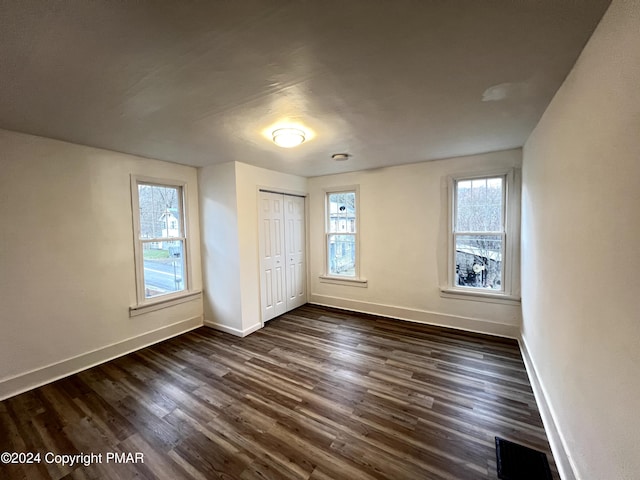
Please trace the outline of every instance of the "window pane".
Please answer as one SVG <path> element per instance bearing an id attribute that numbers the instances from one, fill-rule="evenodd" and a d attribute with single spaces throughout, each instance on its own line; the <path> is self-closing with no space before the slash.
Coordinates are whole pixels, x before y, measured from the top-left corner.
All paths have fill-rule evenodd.
<path id="1" fill-rule="evenodd" d="M 455 285 L 460 286 L 502 290 L 502 256 L 503 242 L 501 236 L 481 235 L 457 235 L 456 240 L 456 255 L 455 260 L 456 266 Z"/>
<path id="2" fill-rule="evenodd" d="M 356 211 L 355 192 L 342 192 L 340 193 L 332 193 L 328 195 L 329 201 L 329 218 L 328 233 L 356 233 Z"/>
<path id="3" fill-rule="evenodd" d="M 180 219 L 181 215 L 180 208 L 180 187 L 161 186 L 155 185 L 139 184 L 138 187 L 140 214 L 141 238 L 161 238 L 178 237 L 182 236 L 181 231 Z"/>
<path id="4" fill-rule="evenodd" d="M 150 298 L 174 292 L 185 290 L 184 271 L 184 243 L 181 239 L 180 241 L 160 242 L 143 242 L 144 276 L 145 297 Z"/>
<path id="5" fill-rule="evenodd" d="M 457 181 L 456 198 L 456 231 L 464 232 L 503 231 L 503 177 Z"/>
<path id="6" fill-rule="evenodd" d="M 351 276 L 355 276 L 355 260 L 356 256 L 355 239 L 355 235 L 328 235 L 329 271 L 329 275 Z"/>

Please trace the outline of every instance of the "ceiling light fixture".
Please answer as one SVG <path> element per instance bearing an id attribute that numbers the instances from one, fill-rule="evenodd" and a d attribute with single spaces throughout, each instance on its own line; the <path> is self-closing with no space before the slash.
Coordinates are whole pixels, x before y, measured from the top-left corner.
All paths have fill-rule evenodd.
<path id="1" fill-rule="evenodd" d="M 344 161 L 349 159 L 350 155 L 347 153 L 336 153 L 338 154 L 334 154 L 330 157 L 334 160 L 339 161 Z"/>
<path id="2" fill-rule="evenodd" d="M 299 129 L 293 128 L 280 128 L 272 131 L 272 137 L 275 144 L 281 147 L 286 148 L 291 148 L 297 146 L 301 144 L 305 141 L 305 132 Z"/>

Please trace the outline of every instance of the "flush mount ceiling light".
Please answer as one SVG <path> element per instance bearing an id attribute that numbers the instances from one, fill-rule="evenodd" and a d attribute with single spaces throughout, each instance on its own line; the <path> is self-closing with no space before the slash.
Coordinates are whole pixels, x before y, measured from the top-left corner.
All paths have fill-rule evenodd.
<path id="1" fill-rule="evenodd" d="M 305 141 L 305 134 L 302 130 L 294 128 L 280 128 L 272 131 L 272 137 L 275 144 L 281 147 L 286 148 L 291 148 L 301 144 Z"/>
<path id="2" fill-rule="evenodd" d="M 350 155 L 346 153 L 336 153 L 338 154 L 334 154 L 330 157 L 334 160 L 339 161 L 344 161 L 349 159 Z"/>

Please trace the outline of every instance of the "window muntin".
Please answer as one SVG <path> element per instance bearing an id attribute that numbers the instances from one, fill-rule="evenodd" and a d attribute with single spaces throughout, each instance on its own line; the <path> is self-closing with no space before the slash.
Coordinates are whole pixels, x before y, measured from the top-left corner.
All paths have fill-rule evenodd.
<path id="1" fill-rule="evenodd" d="M 453 197 L 453 219 L 452 246 L 454 271 L 452 277 L 453 288 L 467 289 L 497 293 L 505 293 L 505 254 L 507 245 L 506 216 L 506 207 L 507 175 L 501 175 L 454 180 Z"/>
<path id="2" fill-rule="evenodd" d="M 176 295 L 187 290 L 188 286 L 187 278 L 185 221 L 184 208 L 184 190 L 182 185 L 158 183 L 136 180 L 136 199 L 138 227 L 136 234 L 136 257 L 138 281 L 138 302 L 142 303 Z"/>
<path id="3" fill-rule="evenodd" d="M 327 275 L 340 277 L 357 278 L 358 274 L 357 255 L 357 199 L 355 190 L 328 192 L 326 196 L 326 237 L 327 259 Z"/>

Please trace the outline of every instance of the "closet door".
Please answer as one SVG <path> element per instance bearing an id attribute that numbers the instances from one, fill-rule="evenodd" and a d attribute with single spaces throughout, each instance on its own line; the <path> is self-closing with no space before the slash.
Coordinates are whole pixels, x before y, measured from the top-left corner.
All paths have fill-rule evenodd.
<path id="1" fill-rule="evenodd" d="M 306 303 L 306 267 L 305 218 L 305 201 L 303 197 L 284 195 L 284 204 L 286 267 L 286 295 L 287 311 L 300 306 Z"/>
<path id="2" fill-rule="evenodd" d="M 263 322 L 273 318 L 306 303 L 306 266 L 305 201 L 302 197 L 260 191 L 259 196 L 259 238 L 260 260 L 261 305 Z"/>
<path id="3" fill-rule="evenodd" d="M 259 235 L 262 319 L 266 321 L 286 312 L 287 308 L 286 296 L 285 259 L 284 200 L 283 195 L 264 192 L 260 192 L 259 201 Z"/>

